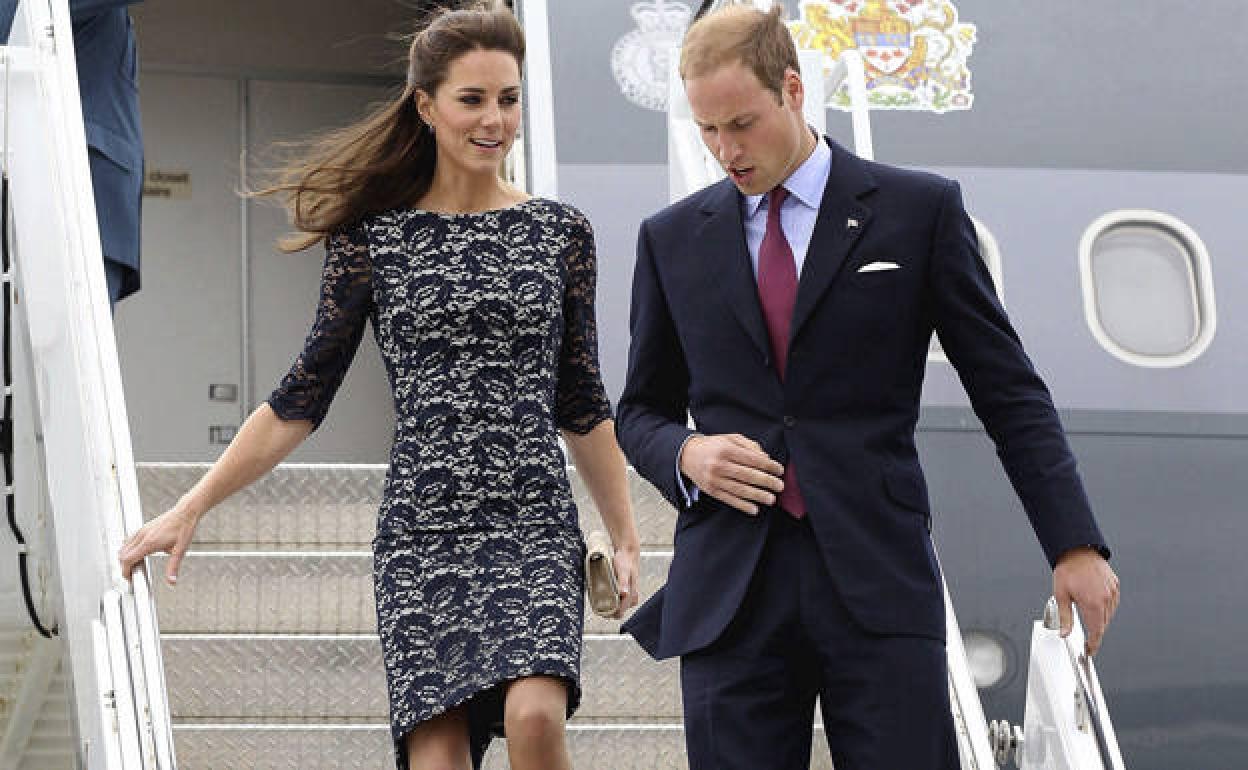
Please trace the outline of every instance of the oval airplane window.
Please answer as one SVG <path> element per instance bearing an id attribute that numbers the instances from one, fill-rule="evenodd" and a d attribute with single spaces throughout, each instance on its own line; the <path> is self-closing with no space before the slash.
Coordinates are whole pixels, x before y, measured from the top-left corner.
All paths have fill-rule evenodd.
<path id="1" fill-rule="evenodd" d="M 1002 261 L 1000 249 L 997 240 L 988 227 L 972 215 L 971 219 L 976 231 L 980 255 L 989 270 L 998 299 L 1004 307 L 1004 298 L 1002 282 Z M 929 347 L 928 360 L 949 363 L 937 336 L 933 335 Z"/>
<path id="2" fill-rule="evenodd" d="M 1143 367 L 1175 367 L 1185 365 L 1203 353 L 1212 340 L 1216 325 L 1215 303 L 1208 251 L 1194 230 L 1176 218 L 1156 211 L 1127 210 L 1112 212 L 1097 219 L 1084 234 L 1078 251 L 1086 322 L 1099 344 L 1114 356 L 1130 364 Z"/>

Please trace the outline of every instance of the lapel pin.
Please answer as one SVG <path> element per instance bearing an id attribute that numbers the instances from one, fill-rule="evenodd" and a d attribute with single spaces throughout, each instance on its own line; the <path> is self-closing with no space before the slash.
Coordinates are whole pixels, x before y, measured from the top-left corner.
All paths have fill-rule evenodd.
<path id="1" fill-rule="evenodd" d="M 859 227 L 859 221 L 854 218 L 849 218 L 847 221 L 847 228 L 851 230 Z"/>

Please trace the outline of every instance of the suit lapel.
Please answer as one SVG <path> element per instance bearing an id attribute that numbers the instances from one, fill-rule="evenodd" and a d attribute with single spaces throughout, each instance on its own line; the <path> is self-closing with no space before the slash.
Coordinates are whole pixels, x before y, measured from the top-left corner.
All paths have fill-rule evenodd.
<path id="1" fill-rule="evenodd" d="M 790 341 L 795 339 L 840 270 L 847 256 L 869 224 L 874 213 L 858 199 L 877 187 L 861 160 L 829 141 L 832 152 L 831 168 L 799 280 L 798 290 L 790 332 Z"/>
<path id="2" fill-rule="evenodd" d="M 716 278 L 721 295 L 754 343 L 765 356 L 771 354 L 767 333 L 758 298 L 755 278 L 745 239 L 739 196 L 732 182 L 726 179 L 720 181 L 701 209 L 705 217 L 697 235 L 697 242 L 701 244 L 706 272 Z"/>
<path id="3" fill-rule="evenodd" d="M 871 221 L 874 212 L 858 199 L 877 187 L 861 160 L 828 140 L 832 152 L 832 164 L 801 274 L 790 333 L 790 341 L 795 338 L 835 278 L 849 253 Z M 745 239 L 739 194 L 730 180 L 722 179 L 700 208 L 705 218 L 697 233 L 697 242 L 701 243 L 705 271 L 716 277 L 720 293 L 753 342 L 764 355 L 772 355 L 757 292 L 757 285 Z"/>

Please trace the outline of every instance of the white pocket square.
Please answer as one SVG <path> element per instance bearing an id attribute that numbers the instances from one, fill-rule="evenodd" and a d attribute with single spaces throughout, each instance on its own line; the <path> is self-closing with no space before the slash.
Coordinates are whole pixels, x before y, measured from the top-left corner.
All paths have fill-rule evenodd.
<path id="1" fill-rule="evenodd" d="M 884 261 L 877 261 L 868 264 L 858 269 L 857 273 L 867 273 L 894 270 L 900 269 L 900 265 L 894 262 Z"/>

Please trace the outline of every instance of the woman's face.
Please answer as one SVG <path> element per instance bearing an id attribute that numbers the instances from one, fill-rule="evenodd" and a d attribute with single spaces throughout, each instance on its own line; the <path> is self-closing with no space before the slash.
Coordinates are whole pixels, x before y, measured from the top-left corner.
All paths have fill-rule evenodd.
<path id="1" fill-rule="evenodd" d="M 417 93 L 419 113 L 433 127 L 438 153 L 438 167 L 443 170 L 454 168 L 473 174 L 497 174 L 502 161 L 511 148 L 521 119 L 520 96 L 520 73 L 517 61 L 510 53 L 500 51 L 472 50 L 451 61 L 445 80 L 431 98 L 423 92 Z"/>

